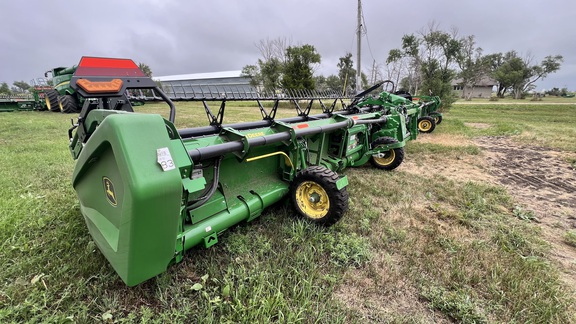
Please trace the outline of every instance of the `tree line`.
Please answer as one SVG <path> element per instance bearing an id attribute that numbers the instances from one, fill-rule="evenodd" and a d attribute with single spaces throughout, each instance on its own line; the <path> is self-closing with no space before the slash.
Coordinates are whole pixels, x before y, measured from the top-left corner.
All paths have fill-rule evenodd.
<path id="1" fill-rule="evenodd" d="M 261 40 L 256 45 L 262 56 L 257 60 L 256 64 L 243 66 L 242 75 L 250 77 L 252 86 L 258 87 L 265 92 L 272 93 L 279 89 L 298 90 L 317 90 L 321 91 L 330 90 L 337 92 L 352 93 L 356 85 L 354 64 L 351 53 L 347 53 L 339 59 L 338 67 L 339 71 L 338 75 L 332 75 L 325 77 L 314 73 L 321 61 L 321 56 L 313 45 L 307 44 L 297 46 L 291 45 L 288 39 L 283 38 Z M 363 74 L 363 85 L 367 84 L 366 76 Z"/>
<path id="2" fill-rule="evenodd" d="M 482 48 L 476 44 L 475 35 L 459 36 L 457 29 L 453 28 L 449 31 L 440 30 L 436 22 L 432 22 L 415 34 L 407 34 L 402 37 L 400 47 L 389 51 L 386 61 L 386 77 L 398 84 L 397 89 L 420 95 L 434 94 L 440 96 L 447 105 L 455 100 L 453 88 L 454 81 L 463 89 L 463 93 L 469 100 L 476 86 L 488 78 L 494 80 L 497 85 L 497 96 L 501 97 L 510 93 L 517 99 L 530 90 L 534 89 L 536 82 L 559 70 L 564 58 L 560 55 L 548 55 L 539 63 L 534 63 L 535 59 L 530 54 L 523 57 L 513 50 L 502 53 L 483 54 Z M 314 46 L 309 44 L 294 46 L 285 38 L 261 40 L 256 46 L 262 55 L 255 64 L 243 66 L 242 75 L 250 77 L 252 85 L 260 87 L 267 93 L 281 89 L 333 90 L 344 93 L 353 93 L 356 85 L 354 63 L 350 52 L 339 58 L 338 74 L 326 77 L 313 75 L 321 60 L 321 56 L 316 50 Z M 362 88 L 368 87 L 366 75 L 362 73 Z M 372 74 L 383 76 L 380 71 Z"/>
<path id="3" fill-rule="evenodd" d="M 31 87 L 27 82 L 23 81 L 14 81 L 12 87 L 11 87 L 5 82 L 0 83 L 0 94 L 11 95 L 9 94 L 18 93 L 24 93 L 28 91 Z"/>

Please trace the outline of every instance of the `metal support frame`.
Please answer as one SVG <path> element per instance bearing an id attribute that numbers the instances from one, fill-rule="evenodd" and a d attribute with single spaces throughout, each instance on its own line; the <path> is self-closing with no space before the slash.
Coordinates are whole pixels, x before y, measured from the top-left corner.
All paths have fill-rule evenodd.
<path id="1" fill-rule="evenodd" d="M 257 100 L 257 103 L 261 113 L 263 120 L 269 120 L 273 121 L 275 118 L 277 110 L 279 104 L 279 100 L 275 100 L 274 103 L 273 107 L 271 108 L 270 112 L 266 111 L 266 110 L 263 106 L 260 100 Z"/>
<path id="2" fill-rule="evenodd" d="M 214 126 L 221 127 L 221 126 L 223 122 L 224 114 L 225 110 L 226 100 L 222 101 L 218 112 L 215 116 L 204 99 L 202 102 L 209 121 L 211 126 Z"/>

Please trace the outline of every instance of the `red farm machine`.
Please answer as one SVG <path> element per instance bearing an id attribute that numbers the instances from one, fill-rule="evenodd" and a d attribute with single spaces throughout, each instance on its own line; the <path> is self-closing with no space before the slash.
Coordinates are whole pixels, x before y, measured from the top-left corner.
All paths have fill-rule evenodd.
<path id="1" fill-rule="evenodd" d="M 222 232 L 238 223 L 255 219 L 269 206 L 282 200 L 292 202 L 296 214 L 316 224 L 327 226 L 334 224 L 344 215 L 348 207 L 348 177 L 341 172 L 346 168 L 370 163 L 378 169 L 391 170 L 399 166 L 404 156 L 403 148 L 407 141 L 416 138 L 419 108 L 413 104 L 359 105 L 371 89 L 358 95 L 349 105 L 342 104 L 342 110 L 335 110 L 336 104 L 341 98 L 307 98 L 309 104 L 303 109 L 297 104 L 297 116 L 279 119 L 275 118 L 279 100 L 303 101 L 295 96 L 281 96 L 251 99 L 257 101 L 263 120 L 230 124 L 222 124 L 227 99 L 221 98 L 217 114 L 210 109 L 209 103 L 217 98 L 192 98 L 202 102 L 210 124 L 202 127 L 178 129 L 174 126 L 176 108 L 170 98 L 129 59 L 83 57 L 69 82 L 70 87 L 85 100 L 76 124 L 69 131 L 71 154 L 76 161 L 72 182 L 80 201 L 80 209 L 90 233 L 100 250 L 127 285 L 136 285 L 165 271 L 169 265 L 179 262 L 185 257 L 185 251 L 199 244 L 209 247 L 217 243 Z M 138 90 L 153 91 L 156 98 L 165 102 L 169 111 L 167 120 L 159 115 L 134 112 L 127 94 Z M 311 115 L 310 108 L 313 102 L 321 103 L 322 113 Z M 265 109 L 259 100 L 274 101 L 272 108 Z M 322 100 L 334 102 L 325 105 Z"/>

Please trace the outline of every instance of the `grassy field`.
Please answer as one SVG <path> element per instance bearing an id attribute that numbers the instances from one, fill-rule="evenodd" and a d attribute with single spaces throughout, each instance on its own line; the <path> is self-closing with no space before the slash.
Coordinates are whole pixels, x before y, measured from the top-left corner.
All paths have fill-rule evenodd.
<path id="1" fill-rule="evenodd" d="M 487 103 L 492 104 L 532 104 L 536 103 L 549 104 L 576 104 L 576 98 L 570 98 L 555 96 L 548 96 L 536 98 L 529 96 L 523 99 L 514 99 L 510 96 L 503 98 L 491 98 L 492 102 L 487 98 L 473 98 L 469 101 L 463 99 L 459 99 L 455 104 L 457 105 L 464 104 L 483 104 Z"/>
<path id="2" fill-rule="evenodd" d="M 84 224 L 70 180 L 74 163 L 67 149 L 71 116 L 45 112 L 13 112 L 0 115 L 0 323 L 45 322 L 167 323 L 303 322 L 308 323 L 391 322 L 395 323 L 448 322 L 487 323 L 491 322 L 558 323 L 576 322 L 574 304 L 574 287 L 567 286 L 560 278 L 558 267 L 550 258 L 550 248 L 536 223 L 514 216 L 514 201 L 504 188 L 473 181 L 456 181 L 440 176 L 407 172 L 404 165 L 392 172 L 383 172 L 367 166 L 346 170 L 350 183 L 350 210 L 338 224 L 328 229 L 315 227 L 294 217 L 290 208 L 283 204 L 271 208 L 257 220 L 237 226 L 225 233 L 216 246 L 189 250 L 183 262 L 170 267 L 167 272 L 136 287 L 126 288 L 94 245 Z M 511 136 L 524 143 L 553 147 L 563 151 L 576 151 L 576 105 L 498 105 L 454 105 L 429 139 L 432 143 L 435 136 Z M 406 160 L 415 161 L 435 153 L 456 161 L 463 156 L 480 156 L 481 150 L 474 145 L 448 146 L 415 141 L 408 144 Z M 196 105 L 180 104 L 178 114 L 178 127 L 205 125 L 205 113 Z M 229 107 L 227 122 L 260 119 L 258 110 L 245 107 Z M 138 110 L 156 112 L 164 111 L 165 107 L 147 104 Z M 467 127 L 466 123 L 489 123 L 489 129 Z M 279 115 L 292 115 L 291 111 L 282 110 Z"/>

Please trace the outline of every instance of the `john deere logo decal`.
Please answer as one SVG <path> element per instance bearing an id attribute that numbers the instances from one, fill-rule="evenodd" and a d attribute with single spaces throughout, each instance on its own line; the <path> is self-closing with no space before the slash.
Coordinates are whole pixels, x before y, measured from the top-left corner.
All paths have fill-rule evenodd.
<path id="1" fill-rule="evenodd" d="M 107 177 L 103 177 L 103 183 L 105 192 L 107 199 L 111 205 L 116 206 L 117 206 L 117 202 L 116 195 L 112 181 L 108 178 Z"/>

